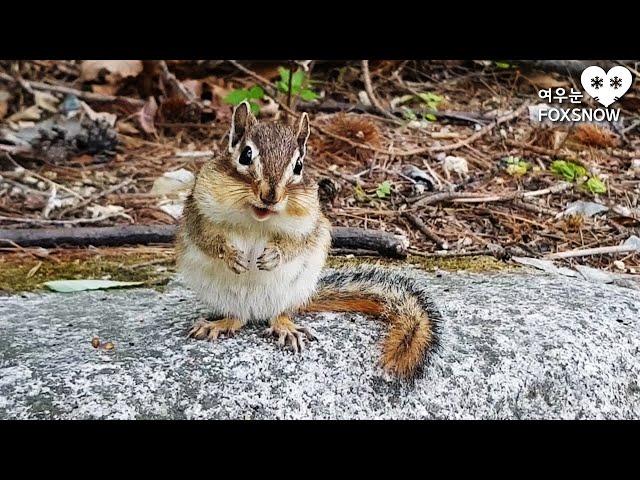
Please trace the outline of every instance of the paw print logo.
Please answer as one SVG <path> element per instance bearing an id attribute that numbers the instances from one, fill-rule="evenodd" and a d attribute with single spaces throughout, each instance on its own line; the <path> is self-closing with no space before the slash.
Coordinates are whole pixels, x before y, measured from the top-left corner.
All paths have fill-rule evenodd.
<path id="1" fill-rule="evenodd" d="M 596 76 L 591 79 L 591 85 L 594 89 L 598 89 L 602 87 L 603 85 L 603 79 L 598 76 Z"/>
<path id="2" fill-rule="evenodd" d="M 622 79 L 617 76 L 615 76 L 611 79 L 610 80 L 610 86 L 614 88 L 615 89 L 619 89 L 622 85 Z"/>

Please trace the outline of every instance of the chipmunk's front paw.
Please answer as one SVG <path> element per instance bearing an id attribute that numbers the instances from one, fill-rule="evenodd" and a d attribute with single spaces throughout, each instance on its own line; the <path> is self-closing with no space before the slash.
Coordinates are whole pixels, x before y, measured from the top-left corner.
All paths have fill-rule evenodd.
<path id="1" fill-rule="evenodd" d="M 205 319 L 199 319 L 190 330 L 188 336 L 197 339 L 205 339 L 211 341 L 217 340 L 221 335 L 231 337 L 235 335 L 235 332 L 239 330 L 243 325 L 242 321 L 235 319 L 230 319 L 226 318 L 215 321 L 208 321 Z"/>
<path id="2" fill-rule="evenodd" d="M 276 319 L 271 321 L 270 326 L 263 332 L 267 336 L 271 336 L 279 338 L 277 344 L 283 347 L 287 346 L 291 346 L 295 353 L 299 353 L 303 351 L 305 344 L 305 339 L 309 341 L 317 340 L 317 336 L 312 330 L 307 327 L 299 327 L 286 315 L 279 315 Z"/>
<path id="3" fill-rule="evenodd" d="M 282 255 L 281 251 L 279 247 L 275 245 L 267 245 L 263 253 L 258 257 L 257 262 L 257 266 L 259 270 L 269 271 L 274 269 L 279 266 L 282 260 Z"/>
<path id="4" fill-rule="evenodd" d="M 249 260 L 243 252 L 236 248 L 232 246 L 227 246 L 223 255 L 223 259 L 229 269 L 238 274 L 245 272 L 249 269 Z"/>

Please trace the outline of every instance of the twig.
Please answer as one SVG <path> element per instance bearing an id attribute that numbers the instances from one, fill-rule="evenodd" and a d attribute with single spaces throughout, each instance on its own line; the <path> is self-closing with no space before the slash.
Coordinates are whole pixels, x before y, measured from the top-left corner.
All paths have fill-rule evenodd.
<path id="1" fill-rule="evenodd" d="M 361 64 L 362 66 L 363 79 L 365 87 L 365 90 L 369 99 L 379 112 L 388 118 L 396 120 L 395 116 L 388 112 L 382 105 L 373 92 L 373 88 L 371 80 L 369 68 L 369 64 L 368 60 L 362 60 Z"/>
<path id="2" fill-rule="evenodd" d="M 442 250 L 448 250 L 449 246 L 447 241 L 443 239 L 430 229 L 418 216 L 408 212 L 404 212 L 404 216 L 413 224 L 428 238 L 439 246 Z"/>
<path id="3" fill-rule="evenodd" d="M 194 96 L 177 78 L 168 68 L 166 61 L 162 60 L 157 62 L 162 72 L 162 79 L 182 96 L 187 102 L 191 102 L 195 100 Z"/>
<path id="4" fill-rule="evenodd" d="M 215 152 L 211 150 L 208 150 L 204 151 L 182 151 L 176 152 L 175 156 L 181 158 L 195 158 L 208 157 L 212 156 L 216 153 Z"/>
<path id="5" fill-rule="evenodd" d="M 437 258 L 446 257 L 455 257 L 478 256 L 494 256 L 494 251 L 490 249 L 486 249 L 475 251 L 468 252 L 450 251 L 446 251 L 424 252 L 417 250 L 413 249 L 409 249 L 406 251 L 410 254 L 428 258 L 437 257 Z"/>
<path id="6" fill-rule="evenodd" d="M 420 207 L 430 205 L 437 203 L 459 198 L 473 198 L 477 197 L 477 193 L 463 192 L 442 192 L 440 193 L 427 195 L 427 196 L 419 198 L 413 201 L 415 207 Z"/>
<path id="7" fill-rule="evenodd" d="M 528 198 L 551 194 L 559 193 L 570 189 L 573 185 L 567 182 L 561 182 L 558 184 L 547 188 L 534 191 L 522 192 L 514 192 L 503 195 L 483 196 L 479 196 L 468 198 L 458 198 L 452 199 L 453 203 L 473 203 L 496 202 L 512 200 L 520 198 Z"/>
<path id="8" fill-rule="evenodd" d="M 514 111 L 497 119 L 492 123 L 485 126 L 467 138 L 459 142 L 439 147 L 434 147 L 430 148 L 429 152 L 442 152 L 455 150 L 463 147 L 468 146 L 491 131 L 496 127 L 517 117 L 528 108 L 528 104 L 526 102 Z"/>
<path id="9" fill-rule="evenodd" d="M 113 193 L 130 184 L 134 180 L 130 178 L 108 189 L 97 194 L 90 198 L 85 200 L 58 213 L 58 219 L 69 213 L 75 211 L 93 203 L 97 200 Z"/>
<path id="10" fill-rule="evenodd" d="M 42 82 L 22 80 L 22 82 L 7 74 L 0 72 L 0 80 L 11 82 L 20 83 L 26 90 L 28 86 L 33 89 L 40 90 L 49 91 L 66 94 L 70 94 L 84 100 L 98 102 L 114 102 L 121 101 L 129 104 L 135 107 L 141 108 L 145 103 L 143 100 L 120 96 L 107 95 L 83 91 L 60 85 L 55 85 L 47 84 Z"/>
<path id="11" fill-rule="evenodd" d="M 544 258 L 549 259 L 561 259 L 585 256 L 604 254 L 618 253 L 637 252 L 638 250 L 636 246 L 632 245 L 619 245 L 615 246 L 609 246 L 592 248 L 582 249 L 578 249 L 567 251 L 554 253 L 546 255 Z"/>
<path id="12" fill-rule="evenodd" d="M 81 200 L 85 200 L 83 196 L 63 185 L 59 184 L 48 178 L 40 175 L 22 166 L 17 162 L 7 153 L 5 153 L 5 157 L 9 159 L 16 167 L 22 169 L 26 173 L 34 177 L 58 188 L 68 193 Z M 3 175 L 15 175 L 16 178 L 24 175 L 22 174 L 15 174 L 15 172 L 2 172 Z"/>

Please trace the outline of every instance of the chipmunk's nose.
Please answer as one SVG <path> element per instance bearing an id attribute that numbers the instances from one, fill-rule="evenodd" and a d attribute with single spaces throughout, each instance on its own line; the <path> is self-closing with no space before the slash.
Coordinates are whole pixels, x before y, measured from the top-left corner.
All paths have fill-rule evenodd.
<path id="1" fill-rule="evenodd" d="M 274 205 L 279 203 L 280 199 L 276 187 L 272 186 L 267 183 L 262 183 L 260 190 L 260 194 L 259 196 L 261 201 L 266 205 Z"/>

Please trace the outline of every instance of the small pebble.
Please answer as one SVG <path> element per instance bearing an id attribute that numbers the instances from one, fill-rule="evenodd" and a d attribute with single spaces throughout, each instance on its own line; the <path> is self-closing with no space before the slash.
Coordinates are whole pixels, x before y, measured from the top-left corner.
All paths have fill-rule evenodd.
<path id="1" fill-rule="evenodd" d="M 98 337 L 94 337 L 91 342 L 91 344 L 93 347 L 94 348 L 98 348 L 100 345 L 100 341 Z"/>
<path id="2" fill-rule="evenodd" d="M 106 350 L 113 350 L 115 347 L 113 343 L 111 342 L 106 342 L 103 347 Z"/>

